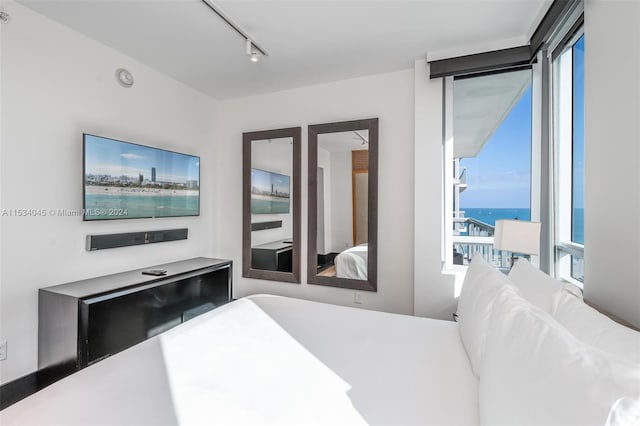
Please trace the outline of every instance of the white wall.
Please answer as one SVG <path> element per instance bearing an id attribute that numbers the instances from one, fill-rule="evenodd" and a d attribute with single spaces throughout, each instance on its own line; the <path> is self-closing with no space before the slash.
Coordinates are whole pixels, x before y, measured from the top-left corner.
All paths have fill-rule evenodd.
<path id="1" fill-rule="evenodd" d="M 343 152 L 331 152 L 331 184 L 330 188 L 331 208 L 331 241 L 330 252 L 339 253 L 353 246 L 353 216 L 352 183 L 352 156 L 351 151 L 345 151 Z"/>
<path id="2" fill-rule="evenodd" d="M 302 152 L 302 248 L 305 255 L 307 242 L 307 138 L 306 125 L 374 117 L 379 117 L 380 138 L 379 187 L 379 236 L 378 293 L 363 292 L 363 307 L 373 309 L 409 314 L 413 312 L 413 181 L 414 83 L 413 70 L 405 70 L 264 95 L 233 100 L 219 103 L 215 113 L 216 121 L 225 124 L 216 128 L 217 189 L 215 238 L 220 242 L 220 252 L 238 261 L 234 268 L 234 297 L 265 292 L 348 305 L 354 305 L 354 291 L 306 284 L 306 255 L 302 260 L 302 284 L 290 284 L 241 278 L 242 225 L 241 210 L 242 148 L 241 137 L 243 132 L 303 125 Z"/>
<path id="3" fill-rule="evenodd" d="M 331 220 L 331 212 L 332 206 L 330 194 L 331 176 L 331 166 L 330 153 L 321 147 L 318 147 L 318 168 L 322 170 L 322 183 L 320 180 L 320 170 L 318 177 L 318 207 L 319 211 L 318 220 L 318 238 L 317 253 L 323 255 L 331 252 L 332 243 L 331 232 L 332 225 Z M 322 214 L 319 213 L 322 207 Z"/>
<path id="4" fill-rule="evenodd" d="M 0 25 L 2 57 L 1 72 L 2 108 L 1 151 L 2 209 L 82 209 L 82 132 L 88 132 L 201 156 L 201 214 L 198 218 L 148 219 L 83 223 L 80 217 L 2 217 L 0 310 L 0 340 L 8 340 L 8 359 L 0 363 L 0 380 L 4 383 L 37 369 L 37 291 L 42 287 L 197 256 L 217 254 L 213 234 L 213 216 L 215 168 L 210 155 L 213 129 L 212 100 L 132 59 L 43 17 L 16 3 L 3 1 L 3 7 L 11 16 L 11 23 Z M 189 227 L 189 240 L 92 252 L 85 251 L 86 234 L 175 228 Z M 136 84 L 128 90 L 115 82 L 115 70 L 120 67 L 130 69 Z"/>
<path id="5" fill-rule="evenodd" d="M 414 200 L 415 204 L 414 277 L 415 296 L 414 303 L 414 315 L 450 320 L 457 307 L 455 276 L 442 274 L 442 250 L 443 198 L 443 135 L 442 130 L 443 108 L 442 104 L 443 90 L 442 79 L 429 80 L 429 66 L 424 60 L 416 60 L 415 65 L 415 167 L 415 185 Z"/>
<path id="6" fill-rule="evenodd" d="M 640 327 L 640 223 L 638 217 L 640 207 L 640 2 L 619 2 L 587 1 L 585 5 L 585 279 L 584 290 L 586 299 Z"/>

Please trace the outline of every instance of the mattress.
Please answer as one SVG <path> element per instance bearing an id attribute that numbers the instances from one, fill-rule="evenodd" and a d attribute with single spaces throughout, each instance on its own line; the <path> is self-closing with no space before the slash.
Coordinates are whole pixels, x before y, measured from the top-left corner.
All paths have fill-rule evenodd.
<path id="1" fill-rule="evenodd" d="M 368 254 L 368 245 L 366 243 L 350 248 L 342 252 L 335 257 L 334 262 L 336 266 L 336 276 L 340 278 L 346 278 L 362 280 L 367 280 L 368 274 L 368 266 L 367 262 Z"/>
<path id="2" fill-rule="evenodd" d="M 255 295 L 228 304 L 82 370 L 5 409 L 0 414 L 1 425 L 131 425 L 250 424 L 301 425 L 305 424 L 478 425 L 478 383 L 472 372 L 455 323 L 451 322 L 378 312 L 268 295 Z"/>

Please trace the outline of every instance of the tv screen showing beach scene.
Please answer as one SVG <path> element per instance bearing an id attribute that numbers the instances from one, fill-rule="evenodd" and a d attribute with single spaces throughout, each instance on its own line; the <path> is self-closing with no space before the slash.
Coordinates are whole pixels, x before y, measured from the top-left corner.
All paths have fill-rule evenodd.
<path id="1" fill-rule="evenodd" d="M 123 219 L 192 216 L 199 216 L 199 197 L 200 161 L 199 157 L 92 135 L 84 133 L 84 221 Z"/>
<path id="2" fill-rule="evenodd" d="M 251 171 L 251 214 L 265 214 L 290 213 L 290 177 L 285 175 L 253 168 Z"/>

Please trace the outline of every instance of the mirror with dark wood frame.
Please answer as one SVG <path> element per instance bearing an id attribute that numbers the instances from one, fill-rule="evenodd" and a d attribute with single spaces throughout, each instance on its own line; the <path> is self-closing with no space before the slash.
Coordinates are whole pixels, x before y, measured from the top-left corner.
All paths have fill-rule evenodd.
<path id="1" fill-rule="evenodd" d="M 308 129 L 308 244 L 307 283 L 360 290 L 377 291 L 377 225 L 378 151 L 378 118 L 310 125 Z"/>
<path id="2" fill-rule="evenodd" d="M 301 127 L 287 128 L 243 133 L 243 277 L 296 283 L 300 283 L 300 247 L 301 221 L 300 217 L 301 193 Z"/>

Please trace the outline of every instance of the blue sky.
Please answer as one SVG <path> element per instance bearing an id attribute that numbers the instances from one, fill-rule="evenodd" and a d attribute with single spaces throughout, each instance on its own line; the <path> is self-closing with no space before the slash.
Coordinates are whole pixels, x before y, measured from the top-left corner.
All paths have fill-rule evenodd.
<path id="1" fill-rule="evenodd" d="M 467 180 L 468 188 L 460 196 L 461 209 L 470 208 L 530 208 L 531 135 L 531 88 L 529 87 L 500 126 L 494 133 L 477 156 L 473 158 L 463 158 L 459 164 L 467 169 Z"/>
<path id="2" fill-rule="evenodd" d="M 531 87 L 529 87 L 510 113 L 475 158 L 466 158 L 461 160 L 461 167 L 466 167 L 468 189 L 460 195 L 461 209 L 470 208 L 530 208 L 531 136 Z M 573 120 L 573 208 L 584 209 L 584 42 L 584 35 L 574 45 L 573 58 L 574 74 L 573 103 L 574 107 Z"/>
<path id="3" fill-rule="evenodd" d="M 86 134 L 85 141 L 85 170 L 87 174 L 104 174 L 114 176 L 120 176 L 137 177 L 141 172 L 145 179 L 151 179 L 151 168 L 156 167 L 156 181 L 182 183 L 188 180 L 199 180 L 199 158 L 192 156 L 109 139 Z"/>

